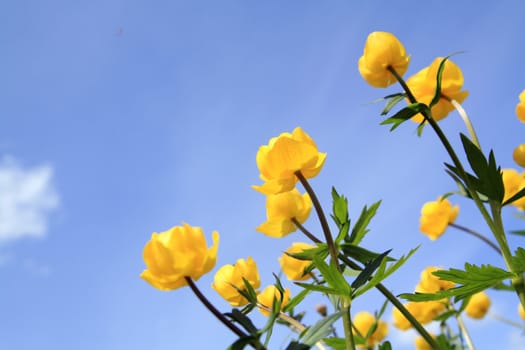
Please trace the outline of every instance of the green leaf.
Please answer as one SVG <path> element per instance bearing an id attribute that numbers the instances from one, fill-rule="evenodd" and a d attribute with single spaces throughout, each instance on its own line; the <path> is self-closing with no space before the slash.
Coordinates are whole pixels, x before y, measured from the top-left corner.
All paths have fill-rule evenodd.
<path id="1" fill-rule="evenodd" d="M 332 194 L 333 204 L 332 202 L 333 216 L 334 220 L 340 228 L 344 223 L 348 222 L 348 199 L 343 196 L 338 194 L 335 188 L 336 187 L 332 187 Z"/>
<path id="2" fill-rule="evenodd" d="M 290 253 L 286 252 L 287 255 L 299 260 L 307 260 L 311 261 L 316 257 L 320 257 L 323 259 L 327 257 L 328 255 L 328 249 L 326 244 L 321 242 L 318 246 L 310 249 L 306 249 L 301 252 L 294 253 Z"/>
<path id="3" fill-rule="evenodd" d="M 300 338 L 303 344 L 313 346 L 313 345 L 327 336 L 333 331 L 332 324 L 340 318 L 343 314 L 342 310 L 341 312 L 337 312 L 321 319 L 312 326 L 307 328 L 301 335 Z"/>
<path id="4" fill-rule="evenodd" d="M 331 265 L 326 264 L 322 258 L 318 257 L 314 257 L 313 261 L 315 265 L 322 275 L 329 286 L 337 291 L 337 295 L 349 296 L 351 289 L 347 282 L 342 275 L 338 270 L 337 266 L 330 264 Z"/>
<path id="5" fill-rule="evenodd" d="M 346 350 L 346 342 L 344 338 L 343 338 L 329 337 L 331 338 L 326 338 L 322 341 L 327 345 L 329 346 L 334 350 Z"/>
<path id="6" fill-rule="evenodd" d="M 525 196 L 525 188 L 523 188 L 511 197 L 502 203 L 502 207 L 503 206 L 507 205 Z"/>
<path id="7" fill-rule="evenodd" d="M 289 301 L 283 309 L 283 312 L 287 312 L 291 310 L 301 302 L 310 292 L 310 290 L 306 289 L 305 289 L 295 296 L 290 300 Z"/>
<path id="8" fill-rule="evenodd" d="M 400 297 L 411 301 L 418 301 L 441 300 L 439 299 L 454 297 L 454 301 L 459 301 L 468 297 L 476 293 L 500 284 L 501 282 L 514 276 L 514 274 L 497 267 L 489 265 L 484 265 L 478 266 L 466 263 L 465 270 L 461 270 L 452 268 L 448 270 L 437 270 L 432 273 L 443 280 L 452 281 L 460 286 L 446 290 L 439 291 L 433 294 L 429 293 L 401 294 Z"/>
<path id="9" fill-rule="evenodd" d="M 390 342 L 389 341 L 385 341 L 385 342 L 381 344 L 378 346 L 378 350 L 392 350 L 392 347 Z"/>
<path id="10" fill-rule="evenodd" d="M 519 247 L 515 252 L 514 256 L 511 259 L 511 264 L 513 268 L 513 271 L 518 274 L 521 274 L 525 272 L 525 249 Z"/>
<path id="11" fill-rule="evenodd" d="M 347 242 L 355 245 L 358 245 L 364 237 L 369 231 L 367 228 L 371 220 L 375 215 L 382 201 L 378 201 L 370 206 L 370 208 L 365 207 L 363 208 L 359 217 L 353 228 L 350 236 Z"/>
<path id="12" fill-rule="evenodd" d="M 298 342 L 293 341 L 287 346 L 286 350 L 307 350 L 311 348 L 311 346 L 306 345 L 302 343 L 298 343 Z"/>
<path id="13" fill-rule="evenodd" d="M 249 337 L 244 337 L 239 339 L 227 348 L 227 350 L 242 350 L 253 341 L 257 339 L 258 338 L 251 336 L 247 336 Z"/>
<path id="14" fill-rule="evenodd" d="M 515 230 L 513 231 L 508 232 L 515 235 L 520 235 L 525 236 L 525 230 Z"/>
<path id="15" fill-rule="evenodd" d="M 442 76 L 445 66 L 446 61 L 448 60 L 449 56 L 448 56 L 441 60 L 439 67 L 438 68 L 436 79 L 436 87 L 435 94 L 432 99 L 430 105 L 429 103 L 429 108 L 431 108 L 436 104 L 439 102 L 441 95 L 441 88 Z"/>
<path id="16" fill-rule="evenodd" d="M 324 285 L 311 284 L 300 282 L 294 282 L 294 284 L 306 289 L 310 291 L 315 291 L 331 295 L 341 295 L 348 296 L 348 294 L 341 294 L 340 290 L 330 287 L 322 286 Z"/>
<path id="17" fill-rule="evenodd" d="M 376 258 L 381 254 L 379 253 L 373 252 L 359 246 L 349 243 L 341 243 L 340 247 L 346 256 L 350 258 L 358 261 L 364 264 L 367 263 Z M 387 261 L 395 261 L 396 259 L 390 257 L 386 257 Z"/>
<path id="18" fill-rule="evenodd" d="M 386 119 L 379 124 L 384 125 L 393 124 L 390 130 L 391 132 L 407 120 L 411 118 L 417 114 L 425 110 L 428 110 L 428 106 L 422 103 L 415 103 L 407 106 L 399 111 L 391 117 Z"/>
<path id="19" fill-rule="evenodd" d="M 477 180 L 472 184 L 475 190 L 485 195 L 490 199 L 501 203 L 504 196 L 504 187 L 501 173 L 501 169 L 497 166 L 493 151 L 491 149 L 489 156 L 489 160 L 486 159 L 482 152 L 468 137 L 461 133 L 460 136 L 467 158 L 472 169 L 477 176 Z"/>
<path id="20" fill-rule="evenodd" d="M 397 93 L 385 97 L 385 100 L 387 100 L 387 102 L 384 108 L 381 112 L 381 115 L 385 115 L 389 113 L 392 108 L 398 103 L 404 99 L 405 99 L 406 95 L 405 93 Z"/>
<path id="21" fill-rule="evenodd" d="M 363 270 L 352 283 L 351 286 L 352 288 L 356 289 L 363 285 L 370 279 L 372 275 L 379 267 L 383 261 L 386 256 L 390 253 L 391 249 L 381 254 L 369 263 L 365 264 L 365 268 Z"/>
<path id="22" fill-rule="evenodd" d="M 257 334 L 258 330 L 249 318 L 244 314 L 237 309 L 233 308 L 235 309 L 232 309 L 231 313 L 227 313 L 224 315 L 235 321 L 243 327 L 249 333 L 253 335 Z"/>
<path id="23" fill-rule="evenodd" d="M 419 249 L 419 246 L 410 250 L 408 254 L 399 258 L 400 259 L 386 269 L 386 264 L 387 262 L 385 258 L 382 263 L 377 272 L 370 280 L 367 284 L 355 291 L 353 296 L 354 298 L 358 296 L 363 294 L 376 286 L 392 274 L 403 265 L 404 265 L 409 258 Z"/>

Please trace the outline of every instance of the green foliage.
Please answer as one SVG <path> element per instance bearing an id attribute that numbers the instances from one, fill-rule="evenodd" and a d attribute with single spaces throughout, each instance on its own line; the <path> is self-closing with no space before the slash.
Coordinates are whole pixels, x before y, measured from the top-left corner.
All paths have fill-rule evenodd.
<path id="1" fill-rule="evenodd" d="M 312 326 L 307 328 L 300 336 L 300 341 L 304 344 L 312 346 L 313 345 L 322 339 L 326 337 L 331 333 L 333 329 L 332 325 L 336 321 L 343 315 L 343 312 L 337 312 L 323 318 L 317 322 Z"/>
<path id="2" fill-rule="evenodd" d="M 395 94 L 390 95 L 383 97 L 385 98 L 383 99 L 387 101 L 384 108 L 381 112 L 381 115 L 387 115 L 394 106 L 401 101 L 406 98 L 406 94 L 404 93 L 397 93 Z"/>
<path id="3" fill-rule="evenodd" d="M 242 337 L 240 338 L 227 348 L 227 350 L 242 350 L 251 343 L 255 340 L 257 340 L 257 338 L 253 336 L 249 336 L 247 337 Z"/>
<path id="4" fill-rule="evenodd" d="M 356 278 L 352 283 L 351 286 L 353 289 L 357 289 L 366 283 L 370 279 L 372 275 L 379 267 L 382 263 L 385 258 L 390 252 L 392 250 L 388 250 L 380 255 L 370 262 L 366 264 L 363 270 Z"/>
<path id="5" fill-rule="evenodd" d="M 338 194 L 335 188 L 336 187 L 332 187 L 332 197 L 333 201 L 332 208 L 332 212 L 331 216 L 338 228 L 339 232 L 336 238 L 335 242 L 338 243 L 347 237 L 348 232 L 350 227 L 350 223 L 348 211 L 348 200 L 343 196 Z"/>
<path id="6" fill-rule="evenodd" d="M 311 348 L 312 347 L 301 343 L 300 343 L 293 341 L 287 346 L 286 350 L 307 350 Z"/>
<path id="7" fill-rule="evenodd" d="M 513 202 L 525 196 L 525 188 L 522 189 L 508 199 L 502 204 L 503 206 Z"/>
<path id="8" fill-rule="evenodd" d="M 513 270 L 518 274 L 525 273 L 525 249 L 519 247 L 515 252 L 514 256 L 511 259 L 511 263 L 513 267 Z"/>
<path id="9" fill-rule="evenodd" d="M 501 203 L 504 196 L 504 186 L 500 167 L 497 165 L 493 151 L 491 150 L 487 159 L 480 149 L 464 134 L 460 134 L 461 139 L 469 164 L 475 175 L 465 172 L 464 174 L 455 167 L 449 164 L 445 164 L 448 169 L 448 173 L 458 184 L 462 193 L 466 193 L 471 197 L 472 195 L 468 189 L 475 191 L 490 200 Z"/>
<path id="10" fill-rule="evenodd" d="M 376 273 L 368 282 L 368 283 L 355 290 L 353 294 L 353 298 L 354 298 L 377 286 L 380 283 L 392 274 L 403 265 L 404 265 L 409 258 L 416 252 L 419 246 L 410 251 L 406 256 L 403 256 L 393 264 L 386 268 L 387 259 L 383 259 Z"/>
<path id="11" fill-rule="evenodd" d="M 465 270 L 461 270 L 453 268 L 446 270 L 437 270 L 432 273 L 443 280 L 452 281 L 460 286 L 434 293 L 429 293 L 401 294 L 400 297 L 411 301 L 418 301 L 441 300 L 439 299 L 454 297 L 454 301 L 458 301 L 467 298 L 473 294 L 498 285 L 503 281 L 515 275 L 500 268 L 489 265 L 484 265 L 478 266 L 466 263 Z"/>
<path id="12" fill-rule="evenodd" d="M 403 123 L 417 114 L 426 111 L 430 111 L 427 105 L 417 102 L 419 103 L 413 103 L 402 109 L 392 116 L 386 119 L 379 124 L 384 125 L 392 124 L 390 131 L 392 131 Z"/>
<path id="13" fill-rule="evenodd" d="M 318 269 L 328 285 L 334 290 L 336 295 L 345 296 L 350 296 L 351 288 L 336 266 L 332 264 L 328 265 L 322 258 L 318 257 L 314 257 L 313 262 L 317 269 Z"/>
<path id="14" fill-rule="evenodd" d="M 289 301 L 287 305 L 283 308 L 283 312 L 287 312 L 294 309 L 310 292 L 310 290 L 306 289 L 304 289 L 291 299 Z"/>
<path id="15" fill-rule="evenodd" d="M 351 234 L 346 243 L 352 243 L 350 244 L 358 245 L 364 237 L 369 231 L 368 226 L 371 220 L 376 214 L 377 210 L 382 202 L 378 201 L 370 206 L 370 209 L 366 206 L 363 208 L 360 215 L 352 229 Z"/>
<path id="16" fill-rule="evenodd" d="M 356 245 L 348 243 L 341 243 L 340 247 L 345 255 L 350 258 L 358 261 L 365 264 L 378 257 L 382 253 L 376 253 Z M 395 261 L 396 259 L 386 256 L 387 261 Z"/>
<path id="17" fill-rule="evenodd" d="M 392 350 L 391 342 L 387 341 L 383 343 L 378 346 L 378 350 Z"/>
<path id="18" fill-rule="evenodd" d="M 322 341 L 327 345 L 329 346 L 334 350 L 346 350 L 346 343 L 344 338 L 330 337 L 331 338 L 326 338 Z"/>
<path id="19" fill-rule="evenodd" d="M 237 309 L 233 308 L 235 309 L 232 309 L 231 313 L 226 313 L 225 315 L 233 320 L 243 327 L 250 335 L 257 335 L 258 331 L 258 330 L 249 318 L 243 313 Z"/>

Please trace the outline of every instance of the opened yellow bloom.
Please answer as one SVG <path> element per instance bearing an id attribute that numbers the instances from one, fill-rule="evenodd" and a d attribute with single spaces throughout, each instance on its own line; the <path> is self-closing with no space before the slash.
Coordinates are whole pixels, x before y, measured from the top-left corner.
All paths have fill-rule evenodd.
<path id="1" fill-rule="evenodd" d="M 520 174 L 516 170 L 512 169 L 502 169 L 502 178 L 504 185 L 505 192 L 503 202 L 510 198 L 514 195 L 519 191 L 525 187 L 525 173 Z M 511 205 L 515 206 L 520 210 L 525 210 L 525 197 L 523 197 L 511 203 Z"/>
<path id="2" fill-rule="evenodd" d="M 311 264 L 311 260 L 302 260 L 294 258 L 286 253 L 292 254 L 299 253 L 316 247 L 305 243 L 295 242 L 286 251 L 279 259 L 279 261 L 282 270 L 289 280 L 298 281 L 303 281 L 309 279 L 312 275 L 309 273 L 304 273 L 306 268 Z"/>
<path id="3" fill-rule="evenodd" d="M 224 265 L 216 272 L 212 286 L 214 290 L 233 306 L 242 306 L 247 304 L 248 300 L 242 296 L 236 288 L 242 290 L 246 290 L 246 289 L 243 279 L 247 280 L 254 289 L 258 289 L 260 286 L 260 280 L 257 265 L 250 256 L 246 260 L 242 259 L 238 259 L 234 265 Z"/>
<path id="4" fill-rule="evenodd" d="M 486 293 L 482 291 L 471 296 L 471 297 L 465 309 L 466 314 L 470 317 L 476 319 L 480 319 L 484 317 L 487 313 L 490 307 L 491 303 L 490 299 Z"/>
<path id="5" fill-rule="evenodd" d="M 215 230 L 212 234 L 213 242 L 213 246 L 208 249 L 202 229 L 199 227 L 192 227 L 185 223 L 183 226 L 176 226 L 167 231 L 159 233 L 153 233 L 151 239 L 144 247 L 143 256 L 147 269 L 142 272 L 141 277 L 157 289 L 164 290 L 173 290 L 181 287 L 187 284 L 185 277 L 189 277 L 193 280 L 197 280 L 204 274 L 208 272 L 215 266 L 218 246 L 219 236 Z"/>
<path id="6" fill-rule="evenodd" d="M 257 231 L 265 234 L 271 237 L 279 238 L 298 230 L 292 219 L 296 220 L 301 224 L 306 221 L 311 211 L 312 205 L 311 199 L 307 193 L 301 195 L 296 188 L 291 191 L 285 192 L 273 195 L 268 195 L 266 203 L 267 215 L 267 221 L 256 228 Z"/>
<path id="7" fill-rule="evenodd" d="M 379 342 L 385 338 L 388 333 L 388 325 L 384 321 L 375 319 L 375 316 L 370 313 L 365 311 L 362 311 L 355 314 L 353 318 L 353 326 L 355 327 L 362 337 L 366 337 L 370 329 L 377 323 L 376 329 L 372 332 L 366 340 L 366 344 L 358 344 L 357 347 L 362 348 L 372 348 L 376 346 Z"/>
<path id="8" fill-rule="evenodd" d="M 396 82 L 396 79 L 388 69 L 388 67 L 392 67 L 401 76 L 406 72 L 410 60 L 410 56 L 406 54 L 406 50 L 399 40 L 393 34 L 386 32 L 372 32 L 367 38 L 363 54 L 360 58 L 358 64 L 359 71 L 364 80 L 373 87 L 387 87 Z"/>
<path id="9" fill-rule="evenodd" d="M 520 121 L 525 123 L 525 90 L 524 90 L 520 93 L 519 98 L 520 102 L 517 104 L 516 108 L 516 112 L 517 116 Z"/>
<path id="10" fill-rule="evenodd" d="M 433 348 L 423 337 L 419 336 L 417 337 L 416 337 L 414 342 L 415 344 L 415 349 L 418 350 L 433 350 Z M 436 338 L 437 337 L 433 334 L 431 334 L 432 338 Z"/>
<path id="11" fill-rule="evenodd" d="M 455 221 L 459 212 L 459 208 L 457 205 L 453 207 L 447 199 L 438 198 L 438 201 L 428 202 L 424 204 L 421 210 L 420 223 L 420 231 L 432 240 L 439 238 L 445 231 L 449 224 Z"/>
<path id="12" fill-rule="evenodd" d="M 517 164 L 522 167 L 525 167 L 525 144 L 522 144 L 520 145 L 514 149 L 513 154 L 513 158 L 516 163 Z"/>
<path id="13" fill-rule="evenodd" d="M 267 308 L 272 309 L 274 301 L 282 300 L 280 306 L 281 310 L 286 306 L 290 298 L 291 294 L 288 288 L 284 289 L 284 293 L 281 293 L 274 285 L 270 285 L 264 289 L 259 295 L 258 293 L 257 299 L 258 303 Z M 269 317 L 270 313 L 266 308 L 259 307 L 259 311 L 264 315 Z"/>
<path id="14" fill-rule="evenodd" d="M 431 111 L 433 119 L 438 121 L 446 117 L 449 113 L 455 109 L 450 100 L 454 100 L 461 104 L 468 96 L 468 91 L 462 90 L 464 80 L 461 69 L 454 63 L 450 60 L 446 60 L 442 75 L 441 86 L 441 96 L 437 104 L 432 107 Z M 444 59 L 438 56 L 431 65 L 423 69 L 408 79 L 407 84 L 417 101 L 429 105 L 435 94 L 437 83 L 437 75 L 440 63 Z M 411 119 L 416 122 L 421 123 L 424 119 L 423 115 L 418 114 Z"/>
<path id="15" fill-rule="evenodd" d="M 264 145 L 259 148 L 256 158 L 257 163 L 260 173 L 260 177 L 264 182 L 264 185 L 252 187 L 258 191 L 265 194 L 274 194 L 292 190 L 295 186 L 297 179 L 295 172 L 300 171 L 305 178 L 311 178 L 316 176 L 320 171 L 326 158 L 326 153 L 319 153 L 316 145 L 309 135 L 304 132 L 300 127 L 296 127 L 291 134 L 287 132 L 281 134 L 277 137 L 270 139 L 268 145 Z"/>

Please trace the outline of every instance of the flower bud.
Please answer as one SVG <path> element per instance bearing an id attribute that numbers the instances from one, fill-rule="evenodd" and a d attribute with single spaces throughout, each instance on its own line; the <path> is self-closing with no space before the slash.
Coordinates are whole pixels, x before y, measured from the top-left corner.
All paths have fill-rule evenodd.
<path id="1" fill-rule="evenodd" d="M 250 256 L 246 260 L 242 259 L 238 259 L 234 265 L 224 265 L 216 272 L 212 286 L 214 290 L 233 306 L 241 306 L 246 305 L 249 301 L 236 289 L 245 290 L 246 289 L 243 279 L 247 280 L 254 289 L 258 289 L 260 286 L 260 280 L 257 265 Z"/>
<path id="2" fill-rule="evenodd" d="M 272 309 L 273 304 L 275 300 L 281 300 L 281 304 L 280 306 L 281 310 L 286 306 L 290 298 L 291 293 L 287 287 L 282 294 L 274 285 L 268 285 L 257 297 L 258 303 L 270 309 Z M 264 316 L 268 316 L 271 314 L 265 309 L 260 307 L 259 310 Z"/>
<path id="3" fill-rule="evenodd" d="M 492 302 L 486 293 L 483 291 L 472 295 L 465 309 L 466 314 L 470 317 L 476 319 L 480 319 L 484 317 L 488 311 Z"/>
<path id="4" fill-rule="evenodd" d="M 353 325 L 359 332 L 361 336 L 365 337 L 374 324 L 377 324 L 376 328 L 366 339 L 366 344 L 358 344 L 357 346 L 360 348 L 372 348 L 376 346 L 381 340 L 385 338 L 388 333 L 388 325 L 384 321 L 375 319 L 375 316 L 368 312 L 364 311 L 355 314 L 353 318 Z"/>
<path id="5" fill-rule="evenodd" d="M 432 240 L 439 238 L 445 231 L 449 224 L 454 222 L 459 212 L 459 208 L 457 205 L 453 207 L 447 199 L 438 199 L 439 200 L 432 202 L 428 202 L 424 204 L 421 210 L 420 223 L 420 231 Z"/>
<path id="6" fill-rule="evenodd" d="M 284 254 L 279 258 L 279 262 L 282 270 L 289 280 L 298 281 L 303 281 L 308 279 L 311 277 L 310 273 L 304 274 L 305 269 L 311 264 L 311 260 L 303 260 L 297 259 L 287 254 L 301 253 L 305 250 L 315 248 L 314 246 L 304 243 L 299 243 L 297 242 L 292 244 L 292 246 L 288 248 Z"/>

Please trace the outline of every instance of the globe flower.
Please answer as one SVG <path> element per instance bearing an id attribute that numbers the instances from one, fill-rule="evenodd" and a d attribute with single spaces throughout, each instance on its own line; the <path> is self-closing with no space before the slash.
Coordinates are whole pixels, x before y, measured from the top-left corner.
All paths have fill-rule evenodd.
<path id="1" fill-rule="evenodd" d="M 463 76 L 462 72 L 458 66 L 450 60 L 446 60 L 442 74 L 441 87 L 441 96 L 439 100 L 431 109 L 432 116 L 434 120 L 438 121 L 446 117 L 449 113 L 455 109 L 450 100 L 454 100 L 461 104 L 468 96 L 468 91 L 462 91 L 463 83 Z M 444 59 L 438 56 L 431 65 L 423 69 L 408 79 L 406 83 L 417 101 L 429 105 L 435 94 L 437 83 L 437 75 L 440 63 Z M 424 118 L 422 114 L 417 114 L 411 119 L 418 123 L 423 122 Z"/>
<path id="2" fill-rule="evenodd" d="M 420 276 L 420 281 L 416 288 L 416 292 L 423 293 L 434 293 L 440 291 L 446 290 L 454 287 L 455 285 L 452 281 L 442 280 L 437 276 L 435 276 L 432 272 L 439 270 L 441 270 L 437 267 L 426 267 L 422 272 Z"/>
<path id="3" fill-rule="evenodd" d="M 517 104 L 516 108 L 516 112 L 517 116 L 520 121 L 525 123 L 525 90 L 524 90 L 520 93 L 519 98 L 520 102 Z"/>
<path id="4" fill-rule="evenodd" d="M 238 259 L 234 265 L 224 265 L 216 272 L 212 286 L 213 289 L 234 307 L 246 305 L 249 301 L 236 289 L 245 290 L 246 289 L 243 279 L 247 280 L 254 289 L 258 289 L 260 286 L 260 280 L 257 265 L 250 256 L 246 260 L 242 259 Z"/>
<path id="5" fill-rule="evenodd" d="M 438 198 L 438 201 L 429 202 L 425 203 L 421 209 L 420 224 L 420 231 L 432 240 L 439 238 L 445 231 L 449 224 L 454 222 L 459 212 L 459 208 L 457 205 L 453 207 L 447 199 Z"/>
<path id="6" fill-rule="evenodd" d="M 219 236 L 215 230 L 212 234 L 213 246 L 207 249 L 206 241 L 201 227 L 192 227 L 185 223 L 183 226 L 176 226 L 166 231 L 159 233 L 153 233 L 149 242 L 146 243 L 143 252 L 143 256 L 147 269 L 142 272 L 141 277 L 154 287 L 160 290 L 173 290 L 181 287 L 187 285 L 186 276 L 196 281 L 204 274 L 208 272 L 215 266 L 218 246 Z"/>
<path id="7" fill-rule="evenodd" d="M 470 317 L 476 319 L 480 319 L 484 317 L 488 311 L 492 302 L 486 293 L 483 291 L 472 295 L 465 309 L 466 314 Z"/>
<path id="8" fill-rule="evenodd" d="M 294 232 L 297 228 L 292 219 L 296 220 L 301 224 L 306 221 L 311 211 L 312 205 L 311 199 L 307 193 L 301 195 L 296 188 L 291 191 L 285 192 L 273 195 L 268 195 L 266 203 L 267 213 L 267 221 L 256 228 L 256 231 L 263 233 L 268 236 L 278 238 L 283 237 L 290 233 Z"/>
<path id="9" fill-rule="evenodd" d="M 311 260 L 302 260 L 294 258 L 287 254 L 301 253 L 305 250 L 315 248 L 314 246 L 304 243 L 293 243 L 279 259 L 279 261 L 282 270 L 289 280 L 296 281 L 303 281 L 308 279 L 312 276 L 309 273 L 305 274 L 305 269 L 311 264 Z"/>
<path id="10" fill-rule="evenodd" d="M 514 149 L 513 154 L 513 158 L 516 163 L 517 164 L 522 167 L 525 167 L 525 144 L 522 144 L 520 145 Z"/>
<path id="11" fill-rule="evenodd" d="M 423 302 L 409 302 L 404 305 L 406 309 L 411 313 L 416 320 L 422 324 L 427 324 L 431 322 L 434 318 L 444 311 L 445 311 L 446 307 L 444 303 L 440 301 L 425 301 Z M 392 313 L 394 321 L 393 323 L 395 327 L 401 330 L 406 330 L 411 329 L 412 325 L 409 320 L 405 318 L 405 317 L 397 308 L 393 308 Z"/>
<path id="12" fill-rule="evenodd" d="M 418 350 L 433 350 L 433 348 L 423 337 L 419 336 L 417 337 L 416 337 L 414 342 L 415 344 L 415 349 Z M 431 333 L 432 338 L 436 338 L 436 336 L 432 334 Z"/>
<path id="13" fill-rule="evenodd" d="M 510 198 L 514 195 L 519 191 L 525 187 L 525 173 L 519 174 L 515 169 L 502 169 L 502 178 L 504 185 L 505 192 L 503 202 Z M 520 210 L 525 210 L 525 197 L 523 197 L 511 203 L 511 205 L 515 206 Z"/>
<path id="14" fill-rule="evenodd" d="M 290 291 L 287 287 L 282 294 L 274 285 L 268 285 L 259 295 L 258 293 L 257 299 L 258 303 L 267 308 L 272 309 L 273 304 L 274 300 L 278 300 L 282 298 L 281 305 L 281 310 L 286 306 L 289 300 L 291 295 Z M 264 315 L 268 317 L 271 313 L 264 308 L 259 307 L 259 311 Z"/>
<path id="15" fill-rule="evenodd" d="M 326 158 L 326 153 L 319 153 L 316 145 L 309 135 L 304 132 L 300 127 L 296 127 L 291 134 L 287 132 L 281 134 L 277 137 L 271 138 L 268 144 L 260 147 L 257 153 L 256 159 L 260 174 L 260 178 L 265 182 L 260 186 L 253 186 L 254 189 L 264 194 L 275 194 L 292 190 L 297 182 L 296 172 L 300 171 L 305 178 L 311 178 L 316 176 L 320 171 Z"/>
<path id="16" fill-rule="evenodd" d="M 388 69 L 391 66 L 401 76 L 406 72 L 410 60 L 410 56 L 406 54 L 406 50 L 399 40 L 393 34 L 386 32 L 372 32 L 368 37 L 366 41 L 364 51 L 358 62 L 358 68 L 361 75 L 366 82 L 371 86 L 384 88 L 389 86 L 396 82 L 396 79 Z"/>
<path id="17" fill-rule="evenodd" d="M 518 306 L 518 312 L 521 319 L 525 320 L 525 310 L 522 304 L 520 303 Z"/>
<path id="18" fill-rule="evenodd" d="M 357 347 L 362 348 L 372 348 L 376 346 L 381 340 L 385 338 L 388 333 L 388 326 L 385 322 L 381 320 L 377 320 L 375 316 L 366 311 L 362 311 L 355 314 L 353 318 L 353 326 L 355 327 L 362 337 L 366 337 L 370 329 L 377 323 L 377 327 L 366 339 L 366 344 L 357 344 Z"/>

